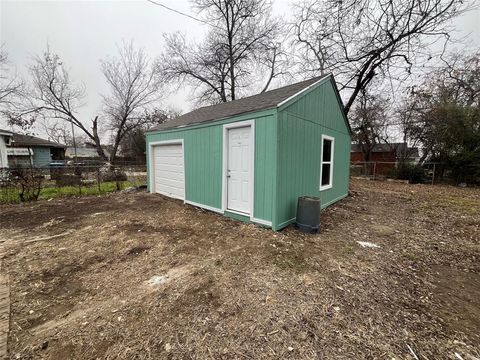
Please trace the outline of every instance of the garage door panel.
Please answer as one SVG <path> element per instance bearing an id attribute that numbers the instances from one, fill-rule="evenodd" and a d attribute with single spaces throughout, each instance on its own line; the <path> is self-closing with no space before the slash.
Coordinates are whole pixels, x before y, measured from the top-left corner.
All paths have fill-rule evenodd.
<path id="1" fill-rule="evenodd" d="M 182 153 L 181 144 L 177 143 L 175 144 L 169 144 L 157 145 L 162 147 L 162 153 L 166 153 L 173 152 Z"/>
<path id="2" fill-rule="evenodd" d="M 166 145 L 157 145 L 153 147 L 153 169 L 155 192 L 161 193 L 172 197 L 184 199 L 185 178 L 184 173 L 183 148 L 182 144 L 170 144 Z"/>
<path id="3" fill-rule="evenodd" d="M 183 177 L 183 164 L 177 165 L 164 164 L 160 164 L 155 170 L 158 172 L 165 172 L 182 174 Z"/>
<path id="4" fill-rule="evenodd" d="M 176 187 L 172 187 L 164 184 L 160 184 L 156 189 L 156 192 L 159 193 L 164 194 L 168 196 L 172 196 L 178 198 L 182 198 L 183 200 L 183 189 L 178 188 Z"/>
<path id="5" fill-rule="evenodd" d="M 177 154 L 174 156 L 155 156 L 155 160 L 162 164 L 174 164 L 183 163 L 183 159 L 181 158 L 182 154 Z"/>
<path id="6" fill-rule="evenodd" d="M 170 179 L 170 178 L 161 177 L 157 177 L 156 179 L 159 186 L 163 186 L 163 185 L 180 189 L 183 191 L 183 179 L 179 180 Z"/>
<path id="7" fill-rule="evenodd" d="M 159 170 L 155 171 L 155 177 L 156 181 L 165 179 L 170 180 L 175 180 L 183 182 L 184 180 L 183 172 L 177 172 L 162 170 Z"/>

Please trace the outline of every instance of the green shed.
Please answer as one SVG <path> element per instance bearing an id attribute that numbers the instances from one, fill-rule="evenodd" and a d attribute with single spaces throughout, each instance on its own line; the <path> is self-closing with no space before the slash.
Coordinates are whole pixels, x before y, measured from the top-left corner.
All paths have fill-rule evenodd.
<path id="1" fill-rule="evenodd" d="M 146 135 L 148 183 L 148 191 L 180 199 L 186 203 L 219 213 L 229 217 L 270 227 L 274 230 L 280 229 L 295 221 L 297 200 L 299 196 L 320 196 L 322 209 L 348 195 L 351 132 L 333 76 L 326 75 L 230 102 L 199 108 L 150 130 Z"/>

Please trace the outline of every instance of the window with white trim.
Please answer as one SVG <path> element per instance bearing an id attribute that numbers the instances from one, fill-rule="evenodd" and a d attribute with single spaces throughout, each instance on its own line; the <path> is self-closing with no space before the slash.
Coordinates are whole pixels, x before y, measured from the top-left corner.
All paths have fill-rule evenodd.
<path id="1" fill-rule="evenodd" d="M 322 135 L 321 161 L 320 164 L 320 191 L 322 190 L 331 189 L 333 181 L 334 147 L 334 138 L 326 135 Z"/>

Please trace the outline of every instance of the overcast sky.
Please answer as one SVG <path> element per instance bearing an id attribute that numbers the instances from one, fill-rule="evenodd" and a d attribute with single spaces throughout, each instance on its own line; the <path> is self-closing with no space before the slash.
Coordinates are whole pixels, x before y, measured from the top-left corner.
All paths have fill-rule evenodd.
<path id="1" fill-rule="evenodd" d="M 85 105 L 81 113 L 86 122 L 97 113 L 101 103 L 99 94 L 106 91 L 105 83 L 100 72 L 99 60 L 109 55 L 115 55 L 119 44 L 124 40 L 128 41 L 133 40 L 137 46 L 143 47 L 152 59 L 161 53 L 163 42 L 162 33 L 180 31 L 184 32 L 189 40 L 201 40 L 206 30 L 206 26 L 184 16 L 172 12 L 144 0 L 114 1 L 10 1 L 0 0 L 0 40 L 8 54 L 10 61 L 20 74 L 26 74 L 25 68 L 31 61 L 32 56 L 45 50 L 48 43 L 52 51 L 59 54 L 69 69 L 73 80 L 84 83 L 88 94 Z M 457 37 L 469 36 L 470 47 L 480 48 L 480 10 L 475 10 L 455 20 L 454 26 L 458 29 Z M 167 96 L 164 102 L 164 107 L 171 106 L 186 112 L 194 105 L 189 101 L 188 90 Z M 196 16 L 188 0 L 157 0 L 165 5 Z M 275 14 L 288 19 L 290 4 L 294 1 L 284 0 L 274 0 L 273 5 Z"/>

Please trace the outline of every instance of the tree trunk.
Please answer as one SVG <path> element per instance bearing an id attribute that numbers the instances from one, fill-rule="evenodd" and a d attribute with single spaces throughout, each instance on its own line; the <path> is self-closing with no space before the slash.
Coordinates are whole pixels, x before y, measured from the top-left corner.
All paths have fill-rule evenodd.
<path id="1" fill-rule="evenodd" d="M 111 154 L 110 155 L 110 161 L 112 164 L 113 165 L 116 160 L 116 156 L 118 149 L 118 143 L 116 142 L 113 147 L 112 150 Z"/>
<path id="2" fill-rule="evenodd" d="M 98 117 L 97 115 L 93 121 L 92 132 L 93 130 L 93 140 L 94 140 L 97 152 L 101 159 L 108 162 L 109 160 L 104 151 L 101 145 L 100 139 L 98 135 Z"/>

